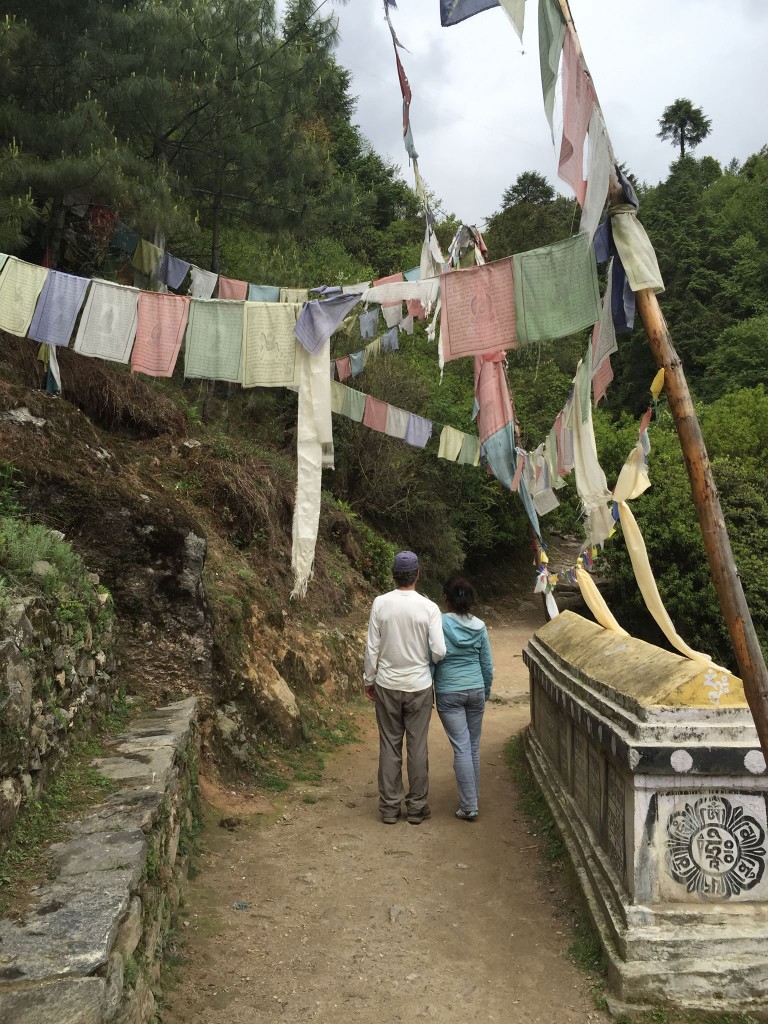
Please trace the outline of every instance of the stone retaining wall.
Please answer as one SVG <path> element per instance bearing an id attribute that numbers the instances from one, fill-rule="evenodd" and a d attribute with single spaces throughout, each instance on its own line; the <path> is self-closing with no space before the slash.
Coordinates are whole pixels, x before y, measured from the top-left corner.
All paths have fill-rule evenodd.
<path id="1" fill-rule="evenodd" d="M 38 797 L 67 748 L 69 736 L 75 731 L 86 730 L 93 717 L 106 711 L 115 694 L 116 684 L 112 677 L 111 634 L 111 614 L 83 618 L 77 629 L 61 615 L 57 618 L 57 602 L 39 597 L 29 597 L 15 601 L 4 617 L 3 631 L 0 635 L 0 851 L 4 848 L 22 803 Z M 104 605 L 109 599 L 105 593 L 98 597 Z"/>
<path id="2" fill-rule="evenodd" d="M 122 787 L 70 827 L 72 838 L 50 848 L 57 877 L 34 892 L 34 902 L 22 921 L 0 921 L 0 1021 L 30 1024 L 146 1024 L 153 1017 L 155 1003 L 153 989 L 158 982 L 165 940 L 171 929 L 187 877 L 190 841 L 197 821 L 197 769 L 199 746 L 195 697 L 144 714 L 108 744 L 108 755 L 93 762 L 99 772 Z"/>

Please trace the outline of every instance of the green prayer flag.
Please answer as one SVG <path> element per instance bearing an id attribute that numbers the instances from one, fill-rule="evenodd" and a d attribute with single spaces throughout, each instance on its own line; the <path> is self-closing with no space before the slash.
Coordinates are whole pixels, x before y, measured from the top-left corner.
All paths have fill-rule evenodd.
<path id="1" fill-rule="evenodd" d="M 185 377 L 221 380 L 242 383 L 241 364 L 243 341 L 244 307 L 243 302 L 196 299 L 191 299 L 185 346 Z"/>
<path id="2" fill-rule="evenodd" d="M 554 96 L 559 64 L 565 36 L 566 27 L 560 7 L 556 0 L 539 0 L 538 20 L 539 24 L 539 44 L 541 75 L 545 111 L 552 133 L 553 129 Z"/>
<path id="3" fill-rule="evenodd" d="M 362 422 L 365 411 L 365 403 L 366 395 L 352 388 L 347 388 L 345 393 L 342 414 L 356 422 Z"/>
<path id="4" fill-rule="evenodd" d="M 578 369 L 577 384 L 581 422 L 586 422 L 589 417 L 591 397 L 591 374 L 592 352 L 592 343 L 590 339 L 587 352 Z"/>
<path id="5" fill-rule="evenodd" d="M 458 464 L 465 464 L 475 466 L 479 465 L 480 449 L 480 444 L 479 437 L 469 434 L 465 434 L 461 449 L 457 461 Z"/>
<path id="6" fill-rule="evenodd" d="M 552 340 L 563 337 L 593 325 L 600 319 L 601 311 L 599 288 L 594 251 L 589 237 L 583 233 L 560 242 L 514 256 L 514 275 L 515 307 L 518 344 Z"/>

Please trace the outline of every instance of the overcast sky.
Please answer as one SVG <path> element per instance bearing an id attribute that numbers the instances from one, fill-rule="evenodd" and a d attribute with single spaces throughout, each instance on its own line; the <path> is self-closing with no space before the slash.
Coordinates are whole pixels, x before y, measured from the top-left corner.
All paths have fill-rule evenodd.
<path id="1" fill-rule="evenodd" d="M 712 134 L 696 151 L 697 156 L 712 155 L 725 164 L 733 157 L 742 160 L 768 142 L 768 0 L 571 0 L 571 9 L 617 155 L 639 179 L 653 184 L 665 175 L 675 154 L 671 145 L 655 137 L 663 107 L 685 96 L 712 118 Z M 537 0 L 527 0 L 527 22 L 522 46 L 502 9 L 491 9 L 448 29 L 440 27 L 439 0 L 399 0 L 391 18 L 401 42 L 410 50 L 400 54 L 412 88 L 411 122 L 422 176 L 448 211 L 471 223 L 480 223 L 498 208 L 502 192 L 524 170 L 537 169 L 570 196 L 569 187 L 556 178 L 556 160 L 543 109 L 538 59 Z M 401 101 L 391 40 L 383 15 L 383 0 L 350 0 L 346 6 L 336 5 L 341 39 L 336 57 L 352 74 L 352 93 L 358 97 L 356 121 L 378 151 L 400 165 L 409 184 L 413 181 L 401 137 Z"/>

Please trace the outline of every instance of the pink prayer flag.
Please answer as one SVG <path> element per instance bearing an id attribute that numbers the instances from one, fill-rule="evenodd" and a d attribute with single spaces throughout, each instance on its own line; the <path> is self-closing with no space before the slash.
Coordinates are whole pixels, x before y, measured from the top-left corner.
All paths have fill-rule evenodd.
<path id="1" fill-rule="evenodd" d="M 219 276 L 218 283 L 218 298 L 228 300 L 238 300 L 242 301 L 246 300 L 248 291 L 248 286 L 247 282 L 237 280 Z"/>
<path id="2" fill-rule="evenodd" d="M 643 416 L 639 428 L 639 435 L 642 435 L 647 429 L 651 420 L 653 411 L 650 407 Z"/>
<path id="3" fill-rule="evenodd" d="M 365 401 L 365 410 L 363 420 L 364 425 L 370 428 L 381 432 L 385 432 L 387 424 L 388 410 L 388 404 L 384 402 L 367 395 Z"/>
<path id="4" fill-rule="evenodd" d="M 423 304 L 417 299 L 406 301 L 407 315 L 416 319 L 425 319 L 426 313 Z"/>
<path id="5" fill-rule="evenodd" d="M 351 368 L 351 364 L 349 356 L 347 355 L 336 360 L 336 365 L 339 381 L 342 382 L 351 377 L 352 373 Z"/>
<path id="6" fill-rule="evenodd" d="M 136 336 L 131 358 L 131 369 L 151 376 L 166 377 L 172 376 L 186 327 L 190 301 L 188 297 L 153 292 L 141 291 L 138 298 L 138 315 Z"/>
<path id="7" fill-rule="evenodd" d="M 594 372 L 592 376 L 593 397 L 595 406 L 603 398 L 607 390 L 608 385 L 612 382 L 614 375 L 611 364 L 610 356 L 606 356 L 598 367 Z"/>
<path id="8" fill-rule="evenodd" d="M 573 32 L 569 29 L 566 33 L 563 51 L 563 128 L 558 171 L 559 176 L 572 187 L 580 205 L 584 207 L 587 185 L 583 174 L 584 156 L 584 146 L 594 105 L 597 99 L 593 84 L 578 50 Z"/>
<path id="9" fill-rule="evenodd" d="M 401 272 L 375 280 L 371 283 L 374 287 L 380 285 L 394 283 L 404 282 L 405 280 L 404 274 Z M 397 301 L 383 302 L 381 303 L 381 307 L 402 305 L 402 300 L 395 300 Z"/>
<path id="10" fill-rule="evenodd" d="M 509 257 L 477 267 L 443 273 L 440 279 L 442 300 L 441 319 L 441 337 L 444 358 L 446 362 L 460 357 L 485 353 L 498 353 L 504 350 L 517 347 L 517 338 L 514 293 L 513 258 Z"/>
<path id="11" fill-rule="evenodd" d="M 518 491 L 520 480 L 521 479 L 525 464 L 525 456 L 517 452 L 517 460 L 515 472 L 511 482 L 510 489 L 514 492 Z"/>
<path id="12" fill-rule="evenodd" d="M 478 433 L 481 443 L 508 424 L 514 422 L 514 411 L 508 388 L 503 362 L 504 357 L 502 352 L 487 356 L 479 355 L 475 357 L 475 395 L 479 409 L 477 416 Z"/>

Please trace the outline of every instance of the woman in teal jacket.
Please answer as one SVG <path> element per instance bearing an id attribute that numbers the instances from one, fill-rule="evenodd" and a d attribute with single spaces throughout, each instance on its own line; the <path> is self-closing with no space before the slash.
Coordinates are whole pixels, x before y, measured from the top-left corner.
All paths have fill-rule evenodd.
<path id="1" fill-rule="evenodd" d="M 484 622 L 472 614 L 475 597 L 471 584 L 463 577 L 454 576 L 445 583 L 443 590 L 448 611 L 442 617 L 447 654 L 435 667 L 434 677 L 437 711 L 454 751 L 454 767 L 459 797 L 459 806 L 455 817 L 468 821 L 477 820 L 480 774 L 479 747 L 485 703 L 490 694 L 493 677 L 493 663 L 487 631 Z"/>

